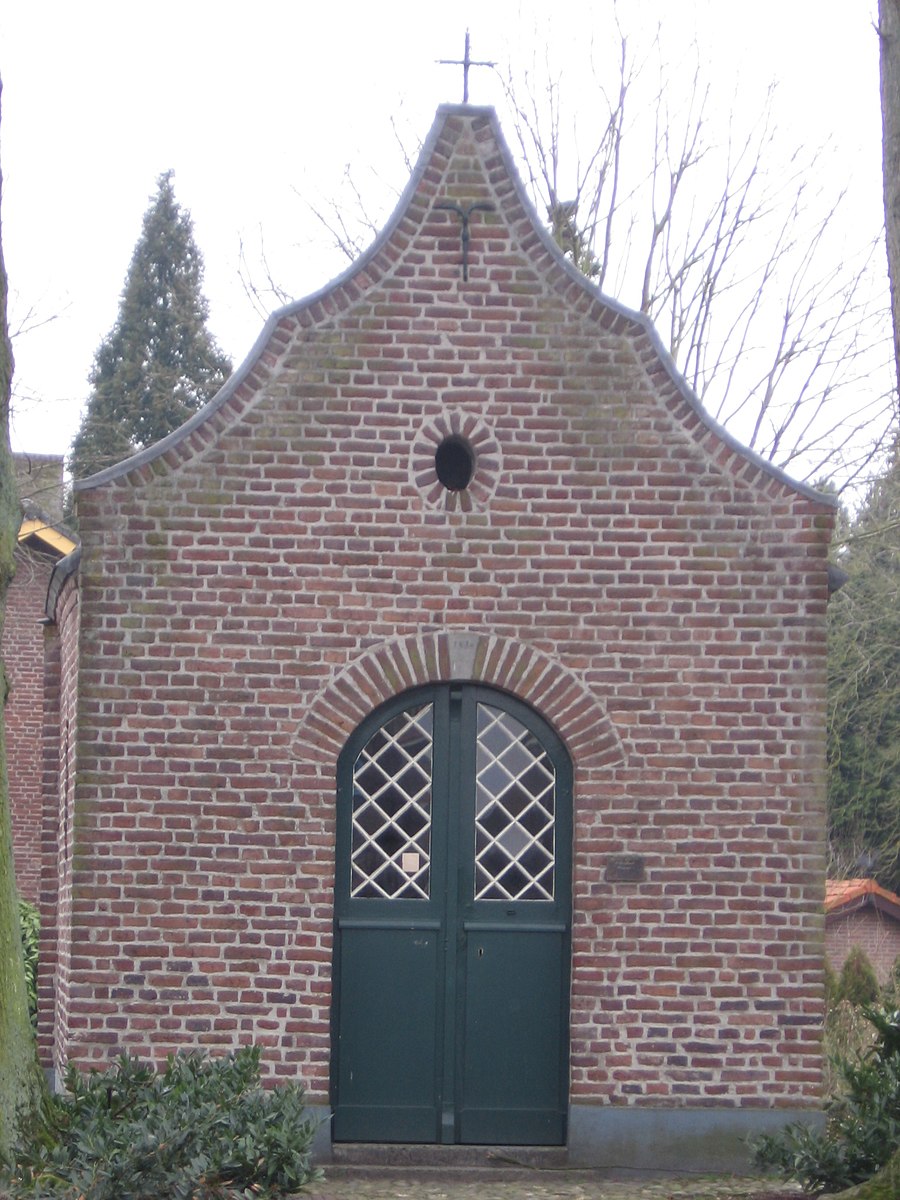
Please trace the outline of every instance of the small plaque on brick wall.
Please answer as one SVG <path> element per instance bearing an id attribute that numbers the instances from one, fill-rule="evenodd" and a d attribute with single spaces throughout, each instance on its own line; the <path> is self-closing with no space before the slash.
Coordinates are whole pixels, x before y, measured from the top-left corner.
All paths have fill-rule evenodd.
<path id="1" fill-rule="evenodd" d="M 450 633 L 447 638 L 450 661 L 451 676 L 455 679 L 468 679 L 472 677 L 479 643 L 479 638 L 475 635 L 456 633 Z"/>
<path id="2" fill-rule="evenodd" d="M 646 879 L 645 862 L 644 856 L 634 855 L 616 855 L 609 858 L 606 869 L 605 876 L 606 880 L 612 882 L 640 882 Z"/>

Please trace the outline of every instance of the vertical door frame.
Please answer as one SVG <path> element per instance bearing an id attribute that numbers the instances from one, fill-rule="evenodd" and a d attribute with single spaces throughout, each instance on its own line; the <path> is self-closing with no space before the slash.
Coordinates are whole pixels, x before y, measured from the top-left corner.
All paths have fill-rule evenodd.
<path id="1" fill-rule="evenodd" d="M 352 902 L 340 873 L 348 869 L 352 847 L 352 772 L 359 753 L 376 731 L 398 714 L 430 701 L 434 706 L 434 732 L 444 723 L 448 734 L 446 747 L 434 742 L 433 778 L 443 771 L 442 796 L 433 798 L 431 895 L 445 886 L 445 875 L 435 873 L 434 848 L 436 840 L 443 837 L 449 858 L 441 863 L 448 875 L 460 872 L 460 853 L 470 835 L 474 846 L 474 815 L 467 802 L 455 803 L 452 798 L 461 794 L 460 776 L 474 765 L 474 729 L 478 703 L 486 703 L 508 713 L 537 736 L 556 768 L 555 831 L 557 877 L 564 890 L 554 901 L 565 924 L 560 1003 L 559 1053 L 560 1095 L 567 1108 L 570 1064 L 573 813 L 573 764 L 565 743 L 542 714 L 526 702 L 508 692 L 477 681 L 437 681 L 400 692 L 372 710 L 351 733 L 338 759 L 335 865 L 334 934 L 331 1019 L 331 1101 L 338 1108 L 339 1091 L 341 992 L 341 921 Z M 460 913 L 474 904 L 474 899 L 458 895 L 456 883 L 447 891 L 443 916 L 446 953 L 455 960 L 452 970 L 442 961 L 436 1036 L 435 1086 L 440 1125 L 435 1134 L 435 1142 L 456 1142 L 461 1102 L 464 1010 L 459 988 L 465 988 L 465 937 Z M 467 733 L 472 744 L 473 764 L 464 763 L 462 743 Z M 420 901 L 374 901 L 376 905 L 401 903 L 405 912 Z M 528 912 L 534 901 L 520 901 L 515 904 Z M 469 881 L 469 867 L 462 874 Z M 506 901 L 479 902 L 502 904 Z"/>

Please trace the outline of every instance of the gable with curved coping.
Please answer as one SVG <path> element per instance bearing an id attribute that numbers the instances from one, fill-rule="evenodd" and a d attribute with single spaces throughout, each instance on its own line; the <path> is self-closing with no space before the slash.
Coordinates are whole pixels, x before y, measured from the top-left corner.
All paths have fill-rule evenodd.
<path id="1" fill-rule="evenodd" d="M 522 253 L 570 311 L 581 313 L 600 330 L 624 338 L 652 387 L 663 398 L 672 416 L 723 471 L 773 496 L 785 489 L 834 504 L 820 493 L 793 478 L 741 444 L 706 412 L 679 372 L 649 319 L 600 292 L 565 256 L 535 212 L 516 169 L 493 109 L 446 105 L 440 109 L 395 212 L 370 248 L 340 276 L 312 296 L 288 305 L 271 316 L 247 358 L 213 400 L 169 436 L 119 464 L 73 484 L 76 491 L 87 490 L 136 473 L 146 479 L 145 468 L 161 459 L 172 468 L 201 452 L 270 385 L 306 330 L 333 327 L 345 313 L 351 312 L 368 293 L 400 275 L 413 275 L 408 262 L 420 259 L 416 236 L 455 233 L 457 217 L 451 210 L 464 187 L 452 186 L 441 204 L 441 176 L 459 148 L 459 140 L 471 134 L 478 163 L 486 177 L 471 190 L 487 224 L 504 224 Z"/>

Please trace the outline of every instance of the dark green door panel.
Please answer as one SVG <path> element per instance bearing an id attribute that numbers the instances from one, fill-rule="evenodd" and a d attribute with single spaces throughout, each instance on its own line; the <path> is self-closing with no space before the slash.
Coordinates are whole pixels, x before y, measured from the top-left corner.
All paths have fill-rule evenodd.
<path id="1" fill-rule="evenodd" d="M 335 1140 L 533 1144 L 564 1143 L 568 1069 L 568 995 L 571 889 L 571 765 L 560 740 L 530 708 L 502 694 L 472 685 L 440 685 L 407 693 L 371 715 L 350 739 L 339 763 L 332 1084 Z"/>
<path id="2" fill-rule="evenodd" d="M 368 1140 L 433 1141 L 437 1127 L 438 1063 L 439 961 L 442 940 L 437 926 L 395 928 L 347 921 L 340 925 L 341 1017 L 337 1050 L 339 1069 L 337 1084 L 341 1104 L 335 1115 L 334 1137 L 338 1140 Z"/>
<path id="3" fill-rule="evenodd" d="M 567 930 L 562 926 L 512 928 L 466 923 L 466 997 L 462 1043 L 463 1066 L 459 1134 L 463 1143 L 544 1144 L 563 1140 L 566 1106 L 565 1058 L 559 1053 L 566 1022 L 561 985 Z"/>

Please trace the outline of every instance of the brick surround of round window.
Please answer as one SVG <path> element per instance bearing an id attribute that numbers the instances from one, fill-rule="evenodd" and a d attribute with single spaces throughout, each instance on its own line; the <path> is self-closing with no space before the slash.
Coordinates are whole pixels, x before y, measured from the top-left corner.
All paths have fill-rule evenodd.
<path id="1" fill-rule="evenodd" d="M 500 472 L 501 458 L 500 447 L 486 423 L 477 415 L 451 409 L 430 420 L 419 430 L 412 447 L 410 466 L 411 478 L 428 506 L 450 512 L 464 512 L 476 510 L 486 505 L 494 492 Z M 470 480 L 465 487 L 454 489 L 448 487 L 439 479 L 436 461 L 437 450 L 451 440 L 464 442 L 472 455 L 474 464 Z"/>

